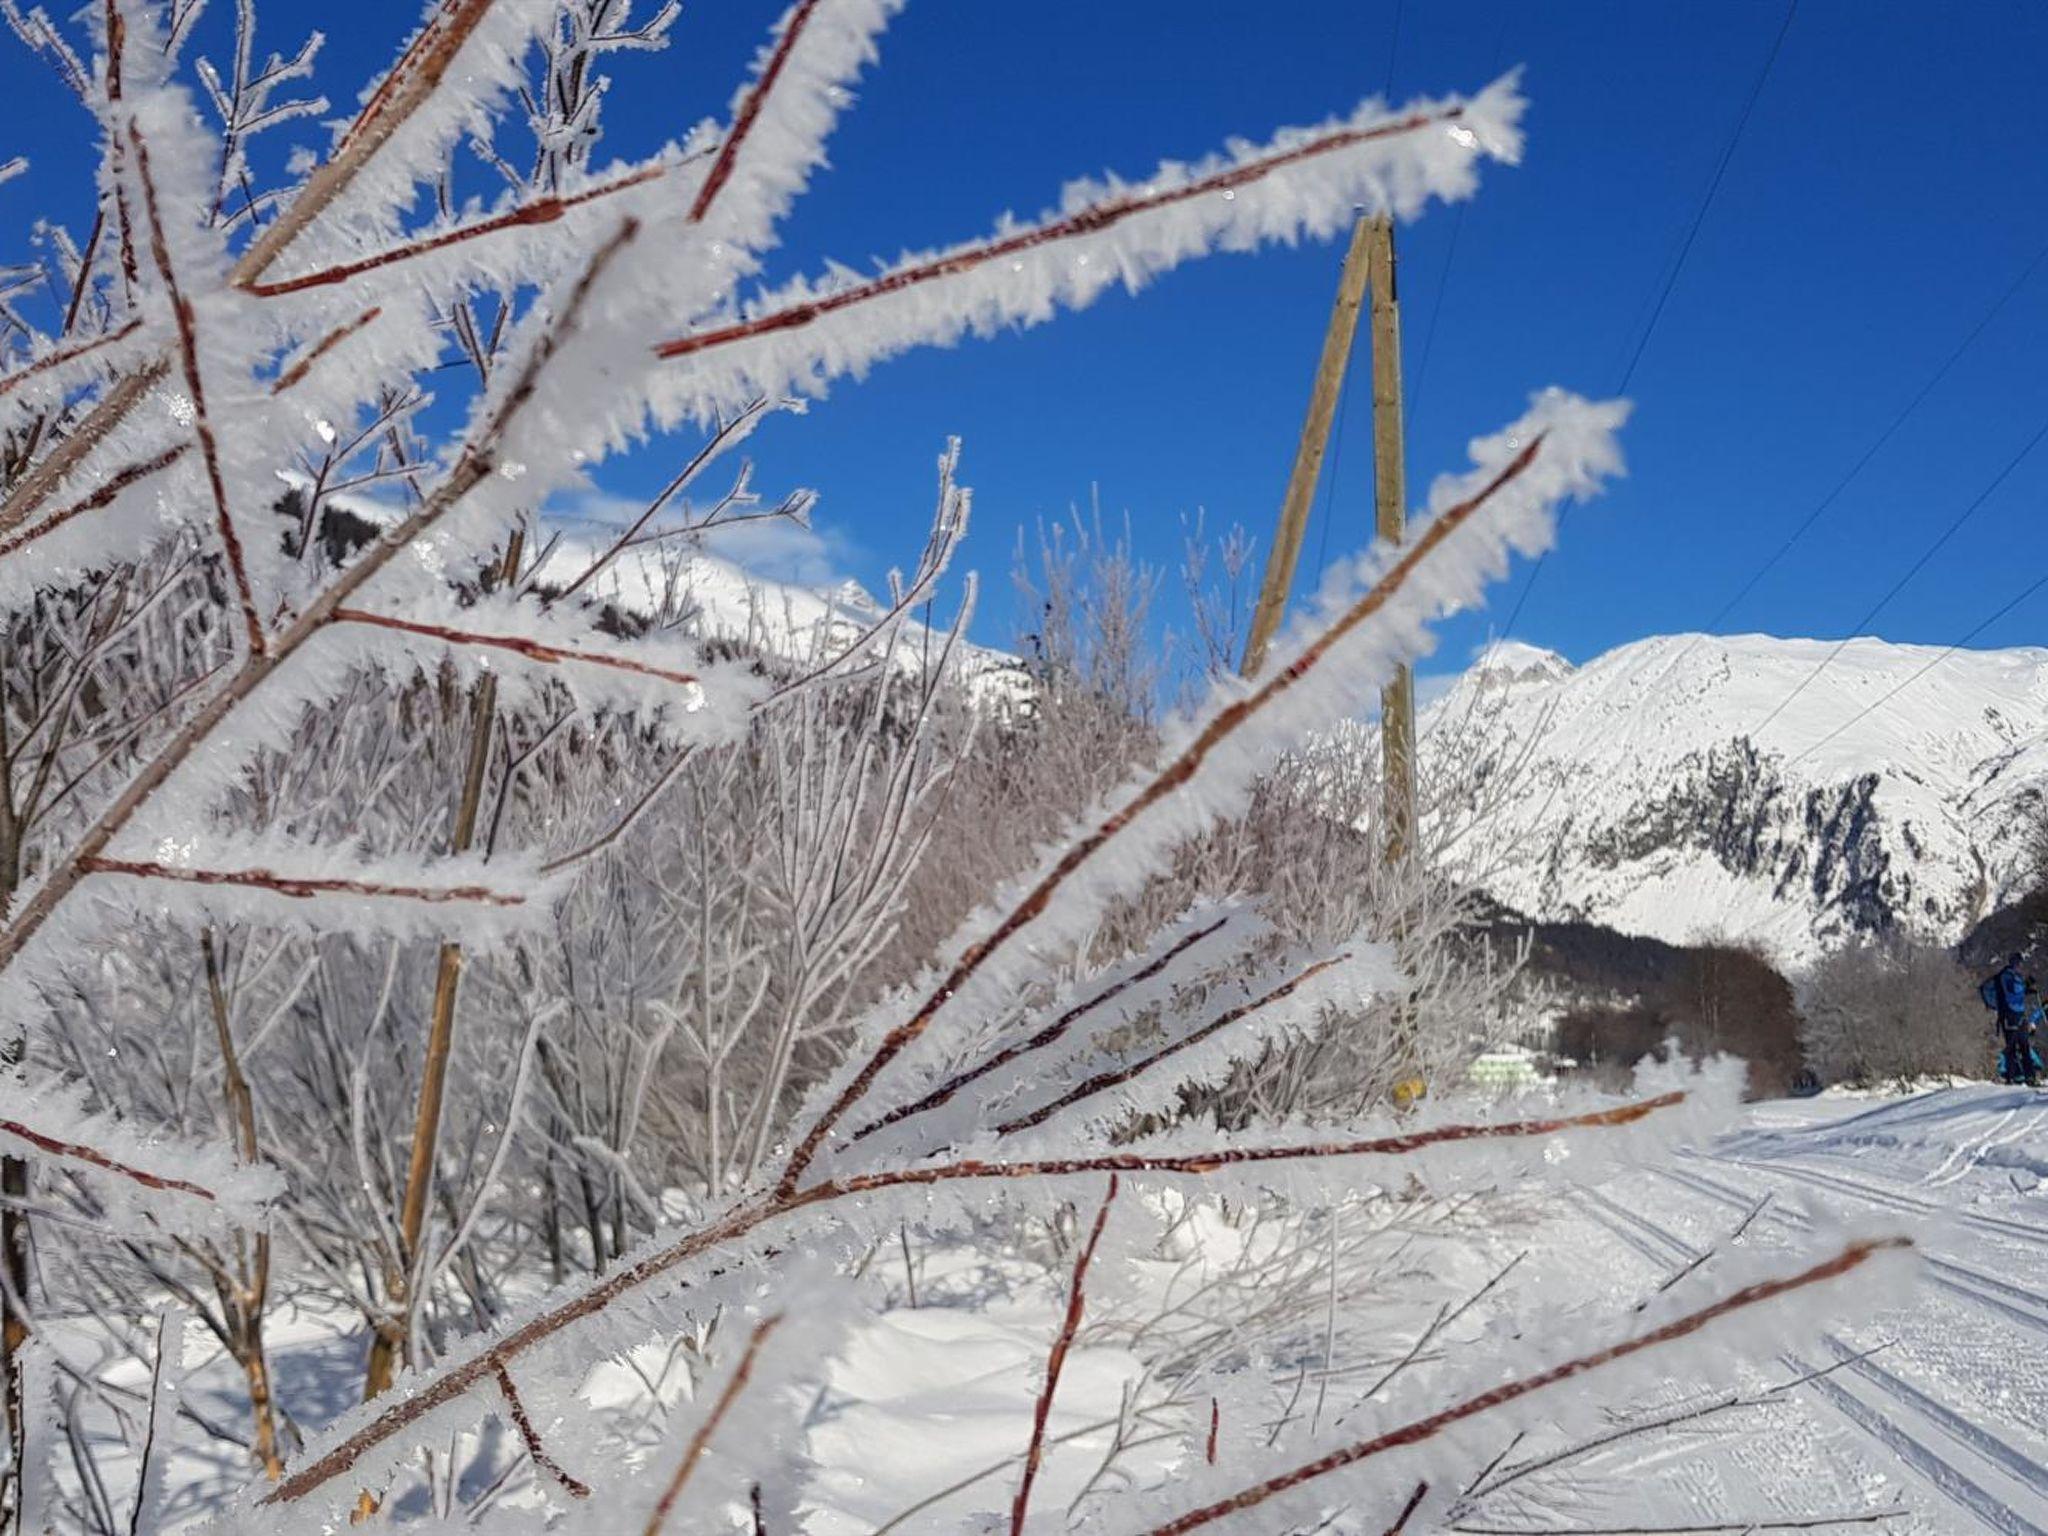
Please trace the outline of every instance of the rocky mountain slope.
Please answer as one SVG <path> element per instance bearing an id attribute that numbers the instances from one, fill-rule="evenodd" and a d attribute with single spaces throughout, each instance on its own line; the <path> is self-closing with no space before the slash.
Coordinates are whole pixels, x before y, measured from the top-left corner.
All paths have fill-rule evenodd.
<path id="1" fill-rule="evenodd" d="M 1438 772 L 1464 762 L 1515 781 L 1479 858 L 1491 893 L 1515 909 L 1549 921 L 1588 921 L 1677 943 L 1729 940 L 1758 944 L 1792 967 L 1843 941 L 1896 928 L 1951 943 L 2024 886 L 2028 825 L 2048 809 L 2048 648 L 1969 653 L 1854 639 L 1814 678 L 1836 642 L 1683 635 L 1634 642 L 1576 668 L 1554 653 L 1512 643 L 1497 648 L 1424 713 L 1420 730 Z"/>

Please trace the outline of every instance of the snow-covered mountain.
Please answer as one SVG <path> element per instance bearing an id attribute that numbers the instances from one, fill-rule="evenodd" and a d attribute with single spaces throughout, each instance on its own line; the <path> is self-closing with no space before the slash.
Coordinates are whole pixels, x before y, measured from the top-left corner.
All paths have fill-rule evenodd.
<path id="1" fill-rule="evenodd" d="M 716 533 L 707 538 L 646 543 L 624 549 L 581 587 L 582 596 L 625 613 L 673 622 L 690 635 L 784 658 L 801 666 L 829 657 L 860 640 L 885 614 L 885 604 L 851 578 L 826 586 L 776 579 L 712 549 Z M 586 519 L 549 517 L 541 527 L 546 547 L 534 577 L 540 586 L 562 588 L 576 582 L 611 545 L 619 529 Z M 953 659 L 975 698 L 996 707 L 1011 706 L 1029 694 L 1028 679 L 1014 655 L 962 640 Z M 941 601 L 931 629 L 911 618 L 904 623 L 894 654 L 897 664 L 914 668 L 941 651 L 952 610 Z M 372 529 L 391 526 L 404 515 L 403 508 L 378 498 L 346 493 L 328 495 L 325 506 Z M 310 482 L 300 473 L 281 473 L 279 480 L 301 493 Z M 343 531 L 342 539 L 367 537 Z"/>
<path id="2" fill-rule="evenodd" d="M 1952 942 L 1993 907 L 2019 893 L 2029 823 L 2048 801 L 2048 649 L 1950 652 L 1858 638 L 1813 675 L 1837 642 L 1677 634 L 1629 644 L 1576 668 L 1554 653 L 1515 643 L 1498 646 L 1423 714 L 1424 742 L 1498 765 L 1526 750 L 1519 783 L 1489 841 L 1491 893 L 1531 917 L 1591 921 L 1677 943 L 1729 937 L 1759 944 L 1792 966 L 1852 937 L 1893 927 Z"/>
<path id="3" fill-rule="evenodd" d="M 884 614 L 887 606 L 852 578 L 831 586 L 813 586 L 770 578 L 702 547 L 679 544 L 663 550 L 629 550 L 603 570 L 585 589 L 589 596 L 633 614 L 675 616 L 691 634 L 779 656 L 803 665 L 829 657 L 860 640 Z M 1015 656 L 962 640 L 952 659 L 974 698 L 992 706 L 1011 705 L 1029 693 L 1028 681 Z M 541 585 L 573 581 L 606 545 L 603 539 L 572 530 L 558 536 L 537 575 Z M 912 668 L 941 653 L 952 608 L 942 600 L 931 628 L 907 618 L 893 654 L 897 664 Z"/>

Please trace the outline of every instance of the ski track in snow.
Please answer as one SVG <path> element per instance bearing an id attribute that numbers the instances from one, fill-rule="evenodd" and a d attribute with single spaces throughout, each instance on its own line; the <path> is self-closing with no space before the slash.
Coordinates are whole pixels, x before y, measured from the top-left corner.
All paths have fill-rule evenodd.
<path id="1" fill-rule="evenodd" d="M 1976 1087 L 1941 1090 L 1827 1119 L 1770 1124 L 1768 1106 L 1742 1132 L 1639 1172 L 1601 1188 L 1575 1186 L 1572 1204 L 1616 1245 L 1666 1277 L 1695 1267 L 1710 1274 L 1714 1247 L 1746 1219 L 1748 1245 L 1811 1244 L 1818 1229 L 1875 1215 L 1907 1216 L 1924 1253 L 1927 1289 L 1911 1306 L 1841 1321 L 1780 1358 L 1792 1377 L 1814 1377 L 1787 1396 L 1828 1425 L 1838 1455 L 1863 1464 L 1863 1475 L 1846 1481 L 1870 1490 L 1903 1484 L 1907 1513 L 1877 1529 L 2048 1536 L 2048 1289 L 2048 1225 L 2026 1218 L 2048 1209 L 2048 1177 L 2025 1185 L 2012 1172 L 2048 1166 L 2048 1097 Z"/>
<path id="2" fill-rule="evenodd" d="M 1865 1103 L 1833 1100 L 1753 1105 L 1737 1130 L 1713 1143 L 1524 1205 L 1502 1239 L 1532 1259 L 1499 1299 L 1506 1319 L 1522 1306 L 1556 1304 L 1615 1333 L 1633 1332 L 1638 1301 L 1667 1281 L 1689 1303 L 1725 1291 L 1732 1282 L 1716 1271 L 1739 1224 L 1742 1247 L 1810 1256 L 1833 1246 L 1843 1224 L 1887 1223 L 1912 1233 L 1924 1258 L 1924 1284 L 1907 1298 L 1871 1305 L 1851 1282 L 1809 1328 L 1747 1356 L 1734 1337 L 1734 1382 L 1674 1378 L 1640 1398 L 1609 1399 L 1594 1377 L 1580 1406 L 1617 1424 L 1714 1400 L 1730 1388 L 1788 1387 L 1765 1401 L 1614 1445 L 1515 1486 L 1460 1525 L 1536 1532 L 1727 1527 L 1853 1514 L 1884 1536 L 2048 1536 L 2048 1172 L 2048 1097 L 1979 1086 Z M 913 1508 L 900 1536 L 948 1536 L 970 1525 L 967 1508 L 1000 1500 L 1028 1434 L 1032 1394 L 1055 1319 L 1053 1289 L 994 1287 L 968 1250 L 930 1255 L 920 1283 L 982 1299 L 884 1310 L 835 1358 L 830 1410 L 813 1423 L 807 1448 L 819 1465 L 797 1536 L 868 1536 Z M 1049 1509 L 1078 1495 L 1102 1454 L 1136 1361 L 1106 1340 L 1077 1349 L 1053 1419 L 1056 1443 L 1044 1477 Z M 316 1378 L 352 1390 L 358 1349 L 344 1319 L 304 1318 L 276 1330 L 279 1362 L 293 1410 L 314 1424 L 347 1407 L 351 1390 L 326 1401 L 303 1396 L 304 1366 L 322 1357 Z M 235 1469 L 214 1453 L 179 1506 L 179 1521 L 198 1521 Z M 1137 1468 L 1140 1483 L 1174 1476 L 1170 1447 Z M 1339 1522 L 1328 1530 L 1347 1536 L 1382 1532 Z M 227 1417 L 237 1411 L 231 1390 L 215 1406 Z"/>
<path id="3" fill-rule="evenodd" d="M 1789 1351 L 1780 1358 L 1795 1375 L 1815 1377 L 1811 1384 L 1846 1418 L 1920 1474 L 1935 1489 L 1975 1517 L 1984 1528 L 2014 1536 L 2048 1536 L 2048 1531 L 2016 1510 L 1932 1444 L 1926 1426 L 2033 1488 L 2043 1498 L 2048 1500 L 2048 1477 L 2026 1455 L 1905 1381 L 1879 1368 L 1836 1334 L 1821 1336 L 1835 1360 L 1869 1383 L 1886 1402 L 1879 1404 L 1820 1373 L 1814 1364 Z M 1579 1186 L 1575 1190 L 1597 1221 L 1617 1239 L 1655 1264 L 1671 1258 L 1681 1265 L 1698 1262 L 1703 1252 L 1649 1219 L 1627 1210 L 1593 1189 Z"/>

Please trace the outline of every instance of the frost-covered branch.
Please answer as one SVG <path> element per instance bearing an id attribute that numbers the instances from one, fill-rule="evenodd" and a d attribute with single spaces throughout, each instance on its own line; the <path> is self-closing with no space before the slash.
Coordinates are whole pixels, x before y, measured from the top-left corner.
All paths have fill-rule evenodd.
<path id="1" fill-rule="evenodd" d="M 1367 1460 L 1433 1439 L 1460 1423 L 1537 1392 L 1691 1336 L 1729 1316 L 1847 1275 L 1884 1253 L 1912 1248 L 1911 1239 L 1895 1237 L 1850 1243 L 1835 1254 L 1797 1273 L 1753 1284 L 1643 1334 L 1565 1361 L 1539 1373 L 1513 1380 L 1426 1417 L 1343 1448 L 1149 1529 L 1145 1536 L 1181 1536 L 1270 1501 Z"/>
<path id="2" fill-rule="evenodd" d="M 1011 1512 L 1011 1536 L 1024 1536 L 1031 1493 L 1043 1459 L 1048 1422 L 1064 1365 L 1080 1326 L 1085 1304 L 1085 1282 L 1119 1189 L 1118 1175 L 1110 1174 L 1107 1189 L 1088 1234 L 1077 1255 L 1069 1282 L 1067 1302 L 1060 1329 L 1048 1354 L 1043 1383 L 1034 1404 L 1031 1435 Z"/>
<path id="3" fill-rule="evenodd" d="M 1209 758 L 1307 677 L 1350 635 L 1393 602 L 1431 554 L 1537 463 L 1545 438 L 1536 430 L 1471 495 L 1441 510 L 1367 591 L 1286 664 L 1248 694 L 1222 705 L 1175 757 L 1132 792 L 1114 812 L 1074 840 L 986 936 L 971 944 L 907 1019 L 893 1027 L 800 1139 L 782 1176 L 781 1190 L 790 1192 L 842 1120 L 865 1096 L 888 1065 L 930 1027 L 940 1012 L 1013 939 L 1044 913 L 1063 886 L 1156 806 L 1192 782 Z M 1574 449 L 1566 453 L 1561 484 L 1581 484 L 1585 471 Z"/>

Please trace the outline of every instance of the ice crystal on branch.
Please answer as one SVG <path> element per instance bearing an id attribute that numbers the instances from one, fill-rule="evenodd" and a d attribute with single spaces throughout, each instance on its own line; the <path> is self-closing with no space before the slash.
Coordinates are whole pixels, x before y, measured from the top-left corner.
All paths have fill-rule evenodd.
<path id="1" fill-rule="evenodd" d="M 1074 1257 L 1013 1496 L 975 1499 L 1017 1532 L 1058 1522 L 1056 1413 L 1097 1323 L 1138 1294 L 1136 1214 L 1219 1184 L 1303 1223 L 1329 1212 L 1334 1286 L 1337 1212 L 1362 1199 L 1391 1228 L 1417 1205 L 1667 1145 L 1727 1108 L 1730 1075 L 1646 1077 L 1634 1099 L 1507 1107 L 1456 1103 L 1334 1126 L 1268 1121 L 1229 1135 L 1185 1106 L 1416 983 L 1404 917 L 1304 937 L 1242 890 L 1206 890 L 1116 949 L 1103 935 L 1159 893 L 1178 853 L 1246 814 L 1259 788 L 1428 642 L 1428 626 L 1549 539 L 1557 509 L 1618 473 L 1622 407 L 1551 391 L 1432 490 L 1413 536 L 1348 563 L 1262 679 L 1221 682 L 1052 840 L 911 940 L 907 915 L 959 770 L 993 715 L 963 676 L 972 582 L 949 624 L 932 617 L 971 507 L 948 445 L 928 543 L 885 596 L 738 641 L 692 623 L 684 592 L 619 603 L 621 567 L 744 516 L 802 518 L 809 490 L 762 496 L 745 464 L 706 511 L 683 494 L 764 419 L 908 349 L 1041 322 L 1210 254 L 1332 236 L 1362 208 L 1411 218 L 1520 154 L 1518 83 L 1355 112 L 1131 179 L 1077 180 L 1047 213 L 862 274 L 777 274 L 772 250 L 895 6 L 890 0 L 798 0 L 768 37 L 727 118 L 631 165 L 598 163 L 607 56 L 666 46 L 677 7 L 636 20 L 623 0 L 439 0 L 319 157 L 265 186 L 251 137 L 310 114 L 317 39 L 257 66 L 255 8 L 236 7 L 230 53 L 205 49 L 201 6 L 96 0 L 72 34 L 37 10 L 8 18 L 77 92 L 103 152 L 91 233 L 63 240 L 39 311 L 0 273 L 0 600 L 12 605 L 0 668 L 0 1167 L 9 1434 L 5 1513 L 24 1529 L 112 1518 L 86 1423 L 119 1426 L 131 1530 L 166 1518 L 168 1450 L 191 1418 L 179 1325 L 141 1326 L 135 1289 L 176 1297 L 237 1376 L 258 1484 L 233 1491 L 221 1528 L 280 1532 L 357 1518 L 692 1530 L 732 1509 L 788 1530 L 805 1509 L 804 1411 L 860 1316 L 862 1276 L 909 1229 L 958 1234 L 1067 1203 L 1100 1212 Z M 1469 1374 L 1402 1384 L 1395 1399 L 1446 1430 L 1864 1264 L 1870 1243 L 1636 1331 L 1520 1350 L 1516 1388 L 1471 1395 Z M 1111 1452 L 1201 1433 L 1187 1394 L 1208 1383 L 1209 1451 L 1271 1384 L 1228 1318 L 1193 1330 L 1156 1319 Z M 297 1289 L 366 1339 L 360 1406 L 303 1435 L 282 1403 L 264 1330 L 278 1254 Z M 688 427 L 701 435 L 663 491 L 599 546 L 571 549 L 545 510 L 617 452 Z M 1175 1531 L 1282 1498 L 1392 1447 L 1320 1427 L 1321 1460 L 1253 1475 L 1241 1433 Z M 149 1368 L 140 1407 L 35 1336 L 57 1288 L 91 1299 L 115 1353 Z M 592 1412 L 593 1363 L 623 1360 L 640 1386 Z"/>

